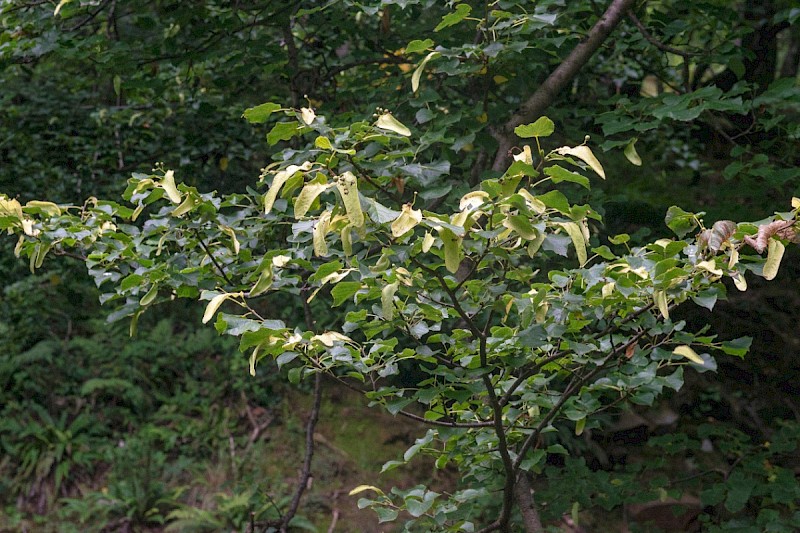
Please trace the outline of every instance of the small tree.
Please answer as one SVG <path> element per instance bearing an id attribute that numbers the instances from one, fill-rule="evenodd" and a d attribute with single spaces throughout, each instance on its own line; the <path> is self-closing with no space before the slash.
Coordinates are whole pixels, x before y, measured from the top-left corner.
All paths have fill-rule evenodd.
<path id="1" fill-rule="evenodd" d="M 531 487 L 549 454 L 567 453 L 551 433 L 567 425 L 577 435 L 600 424 L 596 414 L 620 402 L 649 405 L 666 389 L 680 389 L 685 366 L 702 372 L 716 367 L 711 352 L 743 356 L 751 343 L 748 337 L 720 343 L 705 331 L 689 332 L 684 322 L 671 319 L 674 307 L 689 300 L 709 309 L 724 295 L 723 277 L 745 291 L 747 272 L 772 280 L 778 270 L 786 242 L 796 241 L 800 199 L 792 198 L 792 210 L 754 224 L 720 220 L 707 228 L 700 214 L 671 207 L 665 220 L 678 239 L 660 239 L 643 247 L 629 247 L 627 234 L 609 238 L 611 247 L 598 242 L 599 213 L 580 201 L 592 178 L 606 175 L 587 142 L 546 151 L 542 146 L 555 127 L 546 116 L 513 130 L 518 137 L 530 139 L 500 178 L 484 180 L 450 209 L 394 202 L 399 174 L 414 173 L 422 180 L 448 170 L 404 160 L 419 149 L 409 129 L 390 113 L 380 109 L 375 119 L 333 129 L 310 108 L 286 109 L 270 102 L 244 112 L 249 120 L 258 122 L 275 112 L 289 117 L 270 131 L 271 140 L 312 136 L 313 147 L 284 151 L 283 160 L 265 169 L 260 179 L 267 191 L 219 197 L 176 182 L 174 171 L 159 166 L 151 175 L 133 175 L 124 194 L 127 205 L 91 198 L 81 207 L 0 197 L 0 228 L 19 235 L 16 254 L 29 257 L 31 271 L 41 266 L 48 253 L 81 258 L 103 292 L 102 300 L 120 304 L 111 318 L 130 316 L 133 335 L 138 317 L 164 300 L 182 297 L 206 301 L 203 319 L 222 333 L 240 337 L 240 349 L 249 356 L 251 374 L 275 363 L 293 384 L 313 377 L 317 398 L 308 429 L 308 446 L 299 489 L 279 526 L 285 529 L 297 509 L 311 466 L 322 374 L 362 392 L 375 405 L 429 427 L 401 457 L 384 465 L 384 472 L 426 453 L 440 469 L 452 464 L 459 471 L 462 489 L 446 496 L 422 486 L 384 491 L 374 486 L 355 487 L 360 507 L 372 507 L 384 522 L 404 517 L 406 530 L 507 531 L 521 523 L 528 532 L 543 530 Z M 333 323 L 319 324 L 316 311 L 323 305 L 341 309 Z M 410 386 L 395 378 L 407 364 L 423 375 Z"/>

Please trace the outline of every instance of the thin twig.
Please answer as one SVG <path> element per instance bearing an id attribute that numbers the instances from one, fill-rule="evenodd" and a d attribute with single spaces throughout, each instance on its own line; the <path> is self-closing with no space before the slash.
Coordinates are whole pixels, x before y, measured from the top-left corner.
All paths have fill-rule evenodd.
<path id="1" fill-rule="evenodd" d="M 215 267 L 230 286 L 234 284 L 222 267 L 217 261 L 206 244 L 203 240 L 196 228 L 192 228 L 192 232 L 198 240 L 200 244 Z"/>
<path id="2" fill-rule="evenodd" d="M 666 44 L 655 38 L 638 18 L 631 9 L 628 13 L 628 17 L 634 24 L 645 39 L 659 49 L 665 52 L 680 56 L 683 60 L 683 65 L 684 87 L 687 93 L 691 91 L 691 87 L 689 65 L 689 59 L 693 54 Z"/>

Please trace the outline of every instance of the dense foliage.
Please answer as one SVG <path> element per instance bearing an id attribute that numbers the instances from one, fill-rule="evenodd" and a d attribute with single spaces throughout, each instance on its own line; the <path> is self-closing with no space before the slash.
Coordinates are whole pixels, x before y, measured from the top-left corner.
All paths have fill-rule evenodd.
<path id="1" fill-rule="evenodd" d="M 540 2 L 446 3 L 420 0 L 296 5 L 104 1 L 94 5 L 61 0 L 54 8 L 21 1 L 4 3 L 2 45 L 6 142 L 0 146 L 0 228 L 18 236 L 14 254 L 26 257 L 31 275 L 6 289 L 3 428 L 4 474 L 18 513 L 43 512 L 62 494 L 63 516 L 112 529 L 171 523 L 171 529 L 312 527 L 298 513 L 311 472 L 324 375 L 366 395 L 372 405 L 419 423 L 419 434 L 401 458 L 384 464 L 387 472 L 424 455 L 458 476 L 456 486 L 348 487 L 384 521 L 399 521 L 407 530 L 540 530 L 567 515 L 692 495 L 713 512 L 700 519 L 706 528 L 769 527 L 789 531 L 798 525 L 797 485 L 786 457 L 796 453 L 797 424 L 787 423 L 752 442 L 712 423 L 651 441 L 666 452 L 638 467 L 587 469 L 580 442 L 607 426 L 610 408 L 654 405 L 664 393 L 684 386 L 684 369 L 716 370 L 715 355 L 744 356 L 751 339 L 718 340 L 705 326 L 681 319 L 684 301 L 712 310 L 730 289 L 744 291 L 754 275 L 771 281 L 798 236 L 798 54 L 797 9 L 789 2 Z M 256 428 L 249 402 L 267 405 L 278 370 L 292 383 L 314 387 L 298 481 L 277 504 L 246 476 L 211 516 L 176 493 L 181 462 L 214 454 L 222 433 L 250 448 L 261 432 L 246 435 L 242 418 Z M 130 344 L 91 321 L 73 331 L 72 318 L 98 316 L 96 309 L 69 309 L 94 295 L 69 266 L 40 275 L 55 254 L 83 261 L 113 321 L 128 317 Z M 244 359 L 189 364 L 186 356 L 225 350 L 229 342 L 186 324 L 155 319 L 165 309 L 194 316 L 177 298 L 204 301 L 202 322 L 238 339 Z M 664 477 L 669 458 L 708 450 L 719 448 L 704 472 L 728 471 L 684 485 Z M 54 300 L 67 325 L 42 336 L 31 295 L 42 295 L 42 310 Z M 668 202 L 704 207 L 705 213 L 670 207 L 662 230 L 657 207 Z M 80 486 L 103 476 L 107 491 L 87 492 Z M 238 400 L 246 412 L 214 409 Z M 123 438 L 118 450 L 103 443 Z M 240 513 L 220 518 L 221 508 Z"/>

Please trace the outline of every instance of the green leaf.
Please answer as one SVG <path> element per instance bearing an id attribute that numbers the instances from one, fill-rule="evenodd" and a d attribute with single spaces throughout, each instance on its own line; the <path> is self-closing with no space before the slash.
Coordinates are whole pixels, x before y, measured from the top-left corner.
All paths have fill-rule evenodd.
<path id="1" fill-rule="evenodd" d="M 566 230 L 572 241 L 576 251 L 577 256 L 580 266 L 583 266 L 587 260 L 586 242 L 580 226 L 574 222 L 565 222 L 560 225 Z"/>
<path id="2" fill-rule="evenodd" d="M 430 509 L 434 502 L 434 499 L 424 500 L 420 500 L 414 497 L 408 497 L 404 499 L 406 508 L 410 515 L 414 517 L 419 517 L 426 513 Z"/>
<path id="3" fill-rule="evenodd" d="M 531 124 L 517 126 L 514 131 L 517 136 L 521 138 L 544 137 L 550 136 L 554 131 L 554 122 L 547 117 L 541 117 Z"/>
<path id="4" fill-rule="evenodd" d="M 245 110 L 242 116 L 249 122 L 255 124 L 265 122 L 273 112 L 280 110 L 282 106 L 275 103 L 268 102 Z"/>
<path id="5" fill-rule="evenodd" d="M 273 273 L 272 264 L 270 263 L 261 273 L 259 277 L 249 293 L 249 297 L 255 297 L 260 295 L 267 291 L 271 287 L 273 280 Z"/>
<path id="6" fill-rule="evenodd" d="M 750 349 L 752 342 L 752 337 L 745 336 L 732 340 L 723 342 L 720 348 L 726 354 L 740 357 L 744 357 Z"/>
<path id="7" fill-rule="evenodd" d="M 290 383 L 295 385 L 300 383 L 302 377 L 302 373 L 304 369 L 303 367 L 294 367 L 288 370 L 288 379 Z"/>
<path id="8" fill-rule="evenodd" d="M 325 150 L 331 150 L 333 147 L 330 140 L 326 137 L 322 136 L 318 136 L 315 140 L 315 147 Z"/>
<path id="9" fill-rule="evenodd" d="M 665 218 L 665 222 L 670 229 L 679 237 L 682 238 L 696 227 L 697 227 L 697 218 L 694 214 L 687 212 L 676 206 L 671 206 L 668 210 Z"/>
<path id="10" fill-rule="evenodd" d="M 390 113 L 386 112 L 379 116 L 375 124 L 379 128 L 393 132 L 403 136 L 411 136 L 411 131 Z"/>
<path id="11" fill-rule="evenodd" d="M 379 523 L 392 522 L 397 518 L 399 514 L 398 510 L 392 508 L 382 507 L 374 507 L 374 512 L 375 511 L 379 518 Z"/>
<path id="12" fill-rule="evenodd" d="M 503 226 L 513 230 L 523 238 L 530 241 L 535 240 L 539 234 L 532 226 L 529 219 L 522 215 L 511 215 L 503 221 Z"/>
<path id="13" fill-rule="evenodd" d="M 144 307 L 148 305 L 154 301 L 158 294 L 158 285 L 154 284 L 146 294 L 142 297 L 140 301 L 140 305 Z"/>
<path id="14" fill-rule="evenodd" d="M 274 145 L 279 142 L 289 140 L 299 134 L 304 128 L 296 122 L 280 122 L 273 127 L 267 136 L 267 141 L 270 146 Z"/>
<path id="15" fill-rule="evenodd" d="M 546 206 L 550 208 L 555 209 L 563 214 L 568 215 L 570 214 L 570 205 L 565 195 L 559 191 L 555 190 L 554 191 L 550 191 L 542 195 L 536 196 L 535 198 L 542 202 Z"/>
<path id="16" fill-rule="evenodd" d="M 445 266 L 449 272 L 454 273 L 458 270 L 461 260 L 461 247 L 462 239 L 458 237 L 450 229 L 441 227 L 439 230 L 441 240 L 442 238 L 444 252 Z"/>
<path id="17" fill-rule="evenodd" d="M 636 141 L 637 143 L 638 138 L 634 138 L 629 141 L 624 150 L 624 155 L 633 165 L 637 166 L 641 166 L 642 162 L 641 158 L 637 152 L 635 146 Z"/>
<path id="18" fill-rule="evenodd" d="M 434 45 L 434 41 L 428 38 L 423 40 L 416 39 L 409 42 L 405 49 L 406 54 L 418 53 L 430 48 Z"/>
<path id="19" fill-rule="evenodd" d="M 342 281 L 335 284 L 331 291 L 331 295 L 333 298 L 333 306 L 335 307 L 340 305 L 352 297 L 357 292 L 361 289 L 363 283 L 356 281 Z"/>
<path id="20" fill-rule="evenodd" d="M 456 7 L 454 12 L 444 16 L 439 24 L 435 27 L 434 31 L 437 32 L 447 27 L 457 24 L 469 15 L 471 11 L 471 6 L 464 4 L 458 4 Z"/>
<path id="21" fill-rule="evenodd" d="M 552 178 L 553 183 L 559 183 L 564 181 L 576 183 L 590 190 L 590 183 L 588 178 L 579 174 L 567 170 L 557 165 L 551 166 L 544 169 L 544 173 Z"/>

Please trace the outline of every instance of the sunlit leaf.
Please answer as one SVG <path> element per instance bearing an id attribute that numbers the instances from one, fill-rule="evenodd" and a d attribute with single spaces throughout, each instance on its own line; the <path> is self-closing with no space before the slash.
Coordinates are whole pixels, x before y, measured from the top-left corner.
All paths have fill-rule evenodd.
<path id="1" fill-rule="evenodd" d="M 384 495 L 384 492 L 380 489 L 374 486 L 370 485 L 359 485 L 350 491 L 347 495 L 352 496 L 358 494 L 367 490 L 371 490 L 382 496 Z"/>
<path id="2" fill-rule="evenodd" d="M 364 215 L 361 206 L 358 190 L 358 182 L 356 177 L 352 172 L 348 171 L 337 178 L 337 188 L 342 198 L 348 218 L 354 227 L 359 228 L 364 225 Z"/>
<path id="3" fill-rule="evenodd" d="M 555 152 L 561 155 L 567 155 L 576 157 L 584 162 L 596 173 L 602 178 L 606 178 L 604 170 L 601 164 L 596 158 L 589 147 L 584 145 L 573 147 L 567 147 L 567 146 L 556 149 Z"/>
<path id="4" fill-rule="evenodd" d="M 664 319 L 668 320 L 670 318 L 669 313 L 669 308 L 665 291 L 660 290 L 656 290 L 653 294 L 655 303 L 657 307 L 661 313 Z"/>
<path id="5" fill-rule="evenodd" d="M 27 202 L 25 206 L 27 212 L 31 212 L 26 208 L 31 208 L 51 216 L 60 216 L 62 212 L 59 206 L 53 202 L 32 200 Z M 0 215 L 3 215 L 2 199 L 0 199 Z"/>
<path id="6" fill-rule="evenodd" d="M 377 120 L 375 125 L 379 128 L 393 132 L 403 136 L 411 136 L 411 131 L 391 114 L 387 112 L 380 115 Z"/>
<path id="7" fill-rule="evenodd" d="M 311 162 L 306 162 L 299 166 L 295 165 L 291 165 L 284 170 L 276 173 L 273 178 L 273 181 L 268 192 L 264 195 L 265 214 L 269 214 L 272 208 L 282 186 L 299 171 L 308 171 L 311 167 Z"/>
<path id="8" fill-rule="evenodd" d="M 490 196 L 486 191 L 473 191 L 464 195 L 459 202 L 459 208 L 461 211 L 477 209 L 479 207 L 489 200 Z"/>
<path id="9" fill-rule="evenodd" d="M 423 253 L 427 253 L 435 242 L 435 238 L 433 236 L 430 232 L 426 232 L 424 236 L 422 244 L 421 249 Z"/>
<path id="10" fill-rule="evenodd" d="M 685 358 L 697 364 L 701 365 L 705 364 L 703 360 L 690 346 L 686 345 L 677 346 L 673 351 L 674 354 Z"/>
<path id="11" fill-rule="evenodd" d="M 171 202 L 175 204 L 180 204 L 182 197 L 176 186 L 174 179 L 174 171 L 169 169 L 165 174 L 161 182 L 161 186 L 162 186 Z"/>
<path id="12" fill-rule="evenodd" d="M 635 166 L 641 166 L 642 162 L 641 158 L 636 150 L 635 145 L 638 139 L 634 138 L 629 141 L 624 150 L 624 154 L 627 159 Z"/>
<path id="13" fill-rule="evenodd" d="M 723 276 L 723 271 L 718 267 L 714 258 L 704 261 L 698 262 L 696 266 L 698 268 L 706 271 L 715 276 Z"/>
<path id="14" fill-rule="evenodd" d="M 320 136 L 315 139 L 315 147 L 326 150 L 331 150 L 333 147 L 330 140 L 328 138 L 323 136 Z"/>
<path id="15" fill-rule="evenodd" d="M 420 80 L 426 64 L 431 60 L 441 55 L 437 52 L 430 52 L 419 64 L 413 72 L 411 80 L 412 92 L 416 93 L 419 87 Z M 389 127 L 384 129 L 390 129 Z M 410 132 L 407 134 L 410 135 Z"/>
<path id="16" fill-rule="evenodd" d="M 334 185 L 327 183 L 312 182 L 305 185 L 298 196 L 295 203 L 294 210 L 294 217 L 299 218 L 304 217 L 318 196 L 332 187 Z"/>
<path id="17" fill-rule="evenodd" d="M 415 39 L 408 43 L 405 49 L 406 54 L 417 53 L 425 50 L 430 48 L 434 45 L 434 41 L 430 39 L 426 39 L 422 40 Z"/>
<path id="18" fill-rule="evenodd" d="M 572 241 L 575 248 L 579 263 L 582 267 L 586 263 L 587 259 L 586 241 L 585 241 L 582 229 L 576 222 L 567 222 L 560 225 L 566 230 Z"/>
<path id="19" fill-rule="evenodd" d="M 183 215 L 189 212 L 195 208 L 201 201 L 192 194 L 186 196 L 182 203 L 171 212 L 172 216 L 178 217 Z"/>
<path id="20" fill-rule="evenodd" d="M 330 223 L 331 211 L 325 210 L 316 222 L 312 233 L 313 237 L 313 244 L 314 254 L 319 257 L 323 257 L 328 255 L 328 247 L 325 239 L 330 230 Z"/>
<path id="21" fill-rule="evenodd" d="M 340 235 L 342 249 L 346 256 L 351 256 L 353 252 L 352 251 L 352 232 L 353 228 L 351 224 L 348 224 L 341 230 Z"/>
<path id="22" fill-rule="evenodd" d="M 316 117 L 315 111 L 309 108 L 304 107 L 300 109 L 301 119 L 306 125 L 311 125 Z"/>
<path id="23" fill-rule="evenodd" d="M 555 129 L 553 121 L 546 117 L 541 117 L 531 124 L 517 126 L 514 130 L 514 133 L 520 138 L 543 137 L 551 136 Z"/>
<path id="24" fill-rule="evenodd" d="M 214 315 L 225 300 L 229 298 L 234 295 L 228 293 L 223 293 L 217 295 L 213 297 L 207 305 L 202 319 L 202 323 L 208 323 Z"/>
<path id="25" fill-rule="evenodd" d="M 767 249 L 768 251 L 767 257 L 763 267 L 763 277 L 767 280 L 771 280 L 775 278 L 779 270 L 780 264 L 784 255 L 785 247 L 782 242 L 774 238 L 770 238 Z"/>
<path id="26" fill-rule="evenodd" d="M 529 145 L 524 145 L 520 153 L 513 155 L 513 160 L 524 163 L 527 165 L 532 166 L 533 164 L 533 158 L 531 149 Z"/>
<path id="27" fill-rule="evenodd" d="M 439 24 L 434 29 L 435 33 L 447 27 L 457 24 L 469 15 L 472 8 L 466 4 L 460 4 L 456 6 L 455 11 L 444 16 Z"/>
<path id="28" fill-rule="evenodd" d="M 394 296 L 399 286 L 398 282 L 393 282 L 395 283 L 388 284 L 381 290 L 381 307 L 384 320 L 392 320 L 394 316 Z"/>
<path id="29" fill-rule="evenodd" d="M 243 117 L 249 122 L 255 124 L 265 122 L 273 112 L 280 110 L 282 106 L 275 103 L 266 103 L 244 110 Z"/>
<path id="30" fill-rule="evenodd" d="M 414 210 L 412 204 L 404 204 L 400 215 L 392 222 L 391 227 L 392 234 L 394 238 L 399 238 L 419 224 L 422 220 L 422 210 Z"/>

